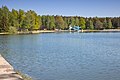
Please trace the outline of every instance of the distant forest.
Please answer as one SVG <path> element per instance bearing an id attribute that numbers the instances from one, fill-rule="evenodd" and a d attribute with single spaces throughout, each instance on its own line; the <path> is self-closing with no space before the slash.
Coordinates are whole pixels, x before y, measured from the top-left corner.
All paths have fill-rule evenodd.
<path id="1" fill-rule="evenodd" d="M 98 30 L 105 29 L 116 29 L 120 28 L 120 17 L 92 17 L 86 18 L 88 17 L 74 16 L 64 16 L 54 15 L 56 16 L 52 15 L 38 15 L 35 11 L 31 10 L 30 10 L 26 12 L 25 11 L 20 9 L 18 10 L 12 9 L 11 11 L 6 7 L 8 6 L 2 6 L 0 9 L 0 32 L 7 32 L 11 30 L 21 31 L 30 30 L 28 31 L 37 30 L 45 30 L 43 29 L 50 30 L 60 29 L 63 30 L 68 30 L 70 25 L 73 26 L 79 26 L 83 29 L 89 29 L 94 30 L 94 29 Z"/>

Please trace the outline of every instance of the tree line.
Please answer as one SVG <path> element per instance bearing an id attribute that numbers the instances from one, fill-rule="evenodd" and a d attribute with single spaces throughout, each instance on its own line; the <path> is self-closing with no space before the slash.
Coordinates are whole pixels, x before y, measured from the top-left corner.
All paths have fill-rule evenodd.
<path id="1" fill-rule="evenodd" d="M 69 26 L 79 26 L 83 29 L 92 29 L 90 30 L 98 29 L 96 30 L 105 29 L 115 29 L 120 28 L 120 17 L 92 17 L 86 18 L 88 17 L 72 16 L 63 16 L 55 15 L 57 16 L 51 15 L 42 15 L 42 16 L 37 14 L 35 11 L 31 10 L 25 12 L 25 11 L 21 9 L 17 10 L 13 9 L 11 11 L 6 7 L 8 6 L 2 6 L 0 9 L 0 32 L 5 32 L 12 31 L 16 30 L 14 31 L 21 31 L 30 30 L 28 31 L 37 30 L 44 30 L 42 29 L 51 30 L 59 29 L 64 30 L 68 30 L 69 28 Z"/>

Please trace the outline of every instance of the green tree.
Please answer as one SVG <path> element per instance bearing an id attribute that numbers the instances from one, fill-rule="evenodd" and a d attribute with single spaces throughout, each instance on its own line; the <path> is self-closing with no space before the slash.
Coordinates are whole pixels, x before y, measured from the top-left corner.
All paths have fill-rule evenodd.
<path id="1" fill-rule="evenodd" d="M 54 30 L 55 28 L 55 20 L 54 16 L 51 16 L 50 19 L 50 30 Z"/>
<path id="2" fill-rule="evenodd" d="M 42 26 L 46 26 L 46 16 L 44 14 L 41 18 L 42 22 Z"/>
<path id="3" fill-rule="evenodd" d="M 64 30 L 68 29 L 68 25 L 67 22 L 64 21 Z"/>
<path id="4" fill-rule="evenodd" d="M 29 17 L 26 15 L 25 14 L 23 21 L 22 20 L 21 30 L 24 31 L 25 31 L 30 28 L 30 26 Z"/>
<path id="5" fill-rule="evenodd" d="M 74 17 L 71 17 L 70 21 L 70 25 L 73 26 L 75 25 L 75 21 Z"/>
<path id="6" fill-rule="evenodd" d="M 2 23 L 2 11 L 3 13 L 2 8 L 0 8 L 0 32 L 1 32 L 3 28 Z"/>
<path id="7" fill-rule="evenodd" d="M 19 28 L 18 15 L 18 11 L 14 9 L 12 9 L 11 15 L 9 19 L 11 24 L 11 26 L 15 27 L 17 30 Z"/>
<path id="8" fill-rule="evenodd" d="M 112 23 L 110 18 L 108 21 L 108 29 L 111 29 L 112 27 Z"/>
<path id="9" fill-rule="evenodd" d="M 95 23 L 95 28 L 98 29 L 103 29 L 103 24 L 98 18 Z"/>
<path id="10" fill-rule="evenodd" d="M 68 29 L 71 24 L 71 20 L 69 17 L 67 19 Z"/>
<path id="11" fill-rule="evenodd" d="M 56 16 L 56 25 L 58 29 L 64 29 L 64 21 L 62 17 L 60 16 Z"/>
<path id="12" fill-rule="evenodd" d="M 84 18 L 81 17 L 79 23 L 79 24 L 82 29 L 85 29 L 86 28 L 85 23 L 86 23 Z"/>
<path id="13" fill-rule="evenodd" d="M 13 26 L 9 27 L 8 33 L 9 32 L 11 34 L 16 34 L 17 32 L 17 31 L 16 27 L 11 27 Z"/>
<path id="14" fill-rule="evenodd" d="M 75 25 L 78 26 L 79 26 L 79 20 L 77 16 L 75 19 Z"/>
<path id="15" fill-rule="evenodd" d="M 23 21 L 25 17 L 25 13 L 24 10 L 19 9 L 18 18 L 19 26 L 19 30 L 22 30 L 24 24 Z"/>
<path id="16" fill-rule="evenodd" d="M 29 30 L 38 29 L 38 23 L 36 23 L 40 20 L 37 18 L 37 15 L 34 11 L 30 10 L 28 11 L 27 11 L 26 15 L 28 22 L 27 20 Z"/>
<path id="17" fill-rule="evenodd" d="M 33 15 L 35 16 L 35 24 L 33 28 L 34 30 L 38 30 L 40 28 L 40 24 L 39 17 L 38 18 L 37 14 Z"/>
<path id="18" fill-rule="evenodd" d="M 118 18 L 114 17 L 111 21 L 112 23 L 114 28 L 117 28 L 118 26 Z"/>
<path id="19" fill-rule="evenodd" d="M 42 16 L 38 15 L 38 21 L 39 19 L 38 25 L 39 23 L 39 30 L 41 28 L 42 22 L 41 17 Z"/>
<path id="20" fill-rule="evenodd" d="M 64 30 L 68 29 L 69 27 L 68 20 L 65 16 L 64 18 Z"/>
<path id="21" fill-rule="evenodd" d="M 46 25 L 48 30 L 50 30 L 50 25 L 51 19 L 50 21 L 50 16 L 48 14 L 46 21 Z"/>
<path id="22" fill-rule="evenodd" d="M 92 31 L 94 28 L 94 26 L 92 20 L 89 21 L 89 26 Z"/>
<path id="23" fill-rule="evenodd" d="M 29 31 L 31 28 L 31 21 L 32 23 L 31 18 L 31 12 L 29 11 L 27 11 L 25 15 L 25 17 L 23 23 L 24 21 L 24 25 L 23 25 L 25 29 L 26 27 Z"/>
<path id="24" fill-rule="evenodd" d="M 119 28 L 120 28 L 120 18 L 119 16 L 116 20 L 116 26 L 114 27 Z"/>
<path id="25" fill-rule="evenodd" d="M 105 17 L 103 24 L 103 28 L 108 28 L 108 24 L 106 19 Z"/>
<path id="26" fill-rule="evenodd" d="M 90 29 L 90 20 L 88 19 L 86 19 L 86 25 L 85 23 L 86 29 Z"/>
<path id="27" fill-rule="evenodd" d="M 9 15 L 10 11 L 9 10 L 6 6 L 2 6 L 2 8 L 0 10 L 0 32 L 2 31 L 5 32 L 3 31 L 7 32 L 9 29 Z"/>
<path id="28" fill-rule="evenodd" d="M 42 30 L 43 28 L 43 27 L 50 30 L 54 30 L 55 28 L 62 29 L 68 29 L 70 25 L 73 26 L 81 26 L 82 29 L 102 29 L 106 28 L 108 29 L 115 28 L 119 28 L 120 26 L 120 17 L 116 17 L 110 18 L 112 17 L 98 18 L 99 17 L 90 18 L 92 17 L 88 18 L 76 16 L 58 16 L 42 15 L 44 16 L 36 15 L 38 14 L 34 11 L 30 10 L 26 12 L 23 10 L 19 9 L 19 11 L 18 11 L 14 9 L 11 10 L 13 11 L 9 11 L 9 10 L 6 6 L 2 6 L 0 9 L 0 32 L 13 32 L 13 33 L 17 31 L 15 30 L 24 30 L 28 29 L 29 30 L 36 30 L 40 29 L 40 26 Z"/>

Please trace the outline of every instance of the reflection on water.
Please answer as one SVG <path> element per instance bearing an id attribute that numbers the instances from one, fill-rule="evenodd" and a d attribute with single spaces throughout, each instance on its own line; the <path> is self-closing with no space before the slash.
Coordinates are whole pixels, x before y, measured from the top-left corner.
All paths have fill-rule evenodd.
<path id="1" fill-rule="evenodd" d="M 49 33 L 47 34 L 43 33 L 45 34 L 25 35 L 0 35 L 0 53 L 17 69 L 29 75 L 35 79 L 36 80 L 120 80 L 120 33 Z"/>

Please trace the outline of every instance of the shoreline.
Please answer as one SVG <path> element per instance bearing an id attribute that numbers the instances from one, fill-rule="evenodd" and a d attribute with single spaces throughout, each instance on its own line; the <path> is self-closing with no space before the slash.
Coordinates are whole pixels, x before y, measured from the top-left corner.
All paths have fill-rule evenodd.
<path id="1" fill-rule="evenodd" d="M 0 33 L 0 35 L 8 35 L 17 34 L 15 35 L 24 34 L 33 34 L 46 33 L 53 33 L 57 31 L 54 30 L 40 30 L 36 31 L 29 31 L 23 32 L 25 31 L 19 31 L 16 33 L 3 32 Z"/>
<path id="2" fill-rule="evenodd" d="M 16 33 L 12 33 L 17 35 L 22 34 L 34 34 L 45 33 L 49 33 L 62 32 L 78 32 L 76 31 L 70 30 L 72 31 L 68 30 L 57 30 L 59 31 L 53 30 L 39 30 L 37 31 L 30 31 L 22 32 L 24 31 L 19 31 Z M 80 30 L 79 32 L 83 33 L 82 32 L 84 33 L 85 32 L 120 32 L 120 29 L 106 29 L 102 30 Z M 0 33 L 0 35 L 11 35 L 11 33 L 7 32 L 4 32 Z"/>
<path id="3" fill-rule="evenodd" d="M 83 32 L 120 32 L 120 29 L 105 29 L 103 30 L 83 30 Z"/>

